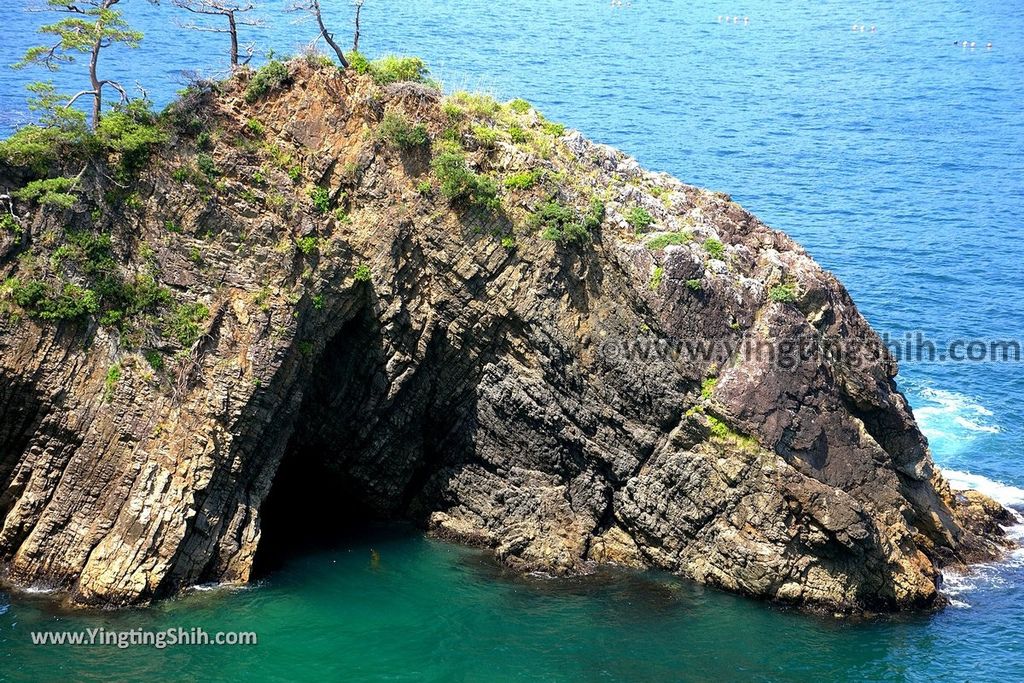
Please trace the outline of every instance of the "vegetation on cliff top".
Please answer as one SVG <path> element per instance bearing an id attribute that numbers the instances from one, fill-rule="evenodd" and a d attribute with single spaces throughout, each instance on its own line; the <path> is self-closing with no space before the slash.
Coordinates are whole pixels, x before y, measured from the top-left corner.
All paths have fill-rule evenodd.
<path id="1" fill-rule="evenodd" d="M 203 241 L 212 235 L 194 235 L 178 215 L 163 215 L 141 190 L 165 179 L 195 188 L 200 201 L 210 202 L 233 193 L 248 204 L 286 215 L 294 211 L 286 197 L 297 190 L 307 193 L 309 212 L 342 225 L 350 224 L 355 206 L 346 185 L 360 173 L 353 163 L 341 166 L 342 186 L 305 185 L 302 153 L 281 144 L 273 130 L 278 123 L 253 113 L 236 122 L 219 108 L 222 101 L 240 99 L 251 107 L 290 87 L 297 69 L 331 76 L 337 68 L 323 58 L 306 57 L 298 60 L 273 60 L 253 73 L 243 70 L 225 82 L 196 82 L 159 115 L 143 99 L 114 104 L 91 128 L 80 111 L 66 105 L 50 86 L 34 86 L 32 104 L 40 119 L 0 143 L 0 170 L 27 180 L 11 196 L 22 206 L 16 213 L 14 203 L 2 215 L 4 232 L 16 236 L 17 268 L 9 269 L 0 292 L 0 307 L 8 313 L 51 322 L 90 320 L 119 332 L 120 343 L 128 347 L 187 348 L 198 340 L 210 311 L 206 304 L 164 286 L 161 267 L 154 258 L 132 253 L 129 246 L 139 237 L 120 233 L 127 221 L 155 218 L 165 234 L 181 236 L 184 255 L 200 272 L 205 266 Z M 550 124 L 522 99 L 503 104 L 486 95 L 456 92 L 425 113 L 387 109 L 377 122 L 374 139 L 403 154 L 422 149 L 431 179 L 416 179 L 416 191 L 428 205 L 441 198 L 457 209 L 494 215 L 492 233 L 506 249 L 516 248 L 515 224 L 543 238 L 569 244 L 586 242 L 604 219 L 604 204 L 595 197 L 584 210 L 573 207 L 557 184 L 560 175 L 540 166 L 497 173 L 488 161 L 502 145 L 522 148 L 539 161 L 551 155 L 560 127 Z M 425 84 L 427 70 L 420 59 L 389 56 L 372 62 L 354 53 L 352 72 L 369 75 L 377 88 L 404 81 Z M 302 236 L 289 243 L 310 259 L 327 243 L 317 236 Z M 227 169 L 239 153 L 262 165 L 244 178 Z M 505 216 L 505 195 L 519 193 L 516 204 L 536 207 L 511 219 Z M 46 225 L 29 229 L 26 212 L 41 212 Z M 369 269 L 364 263 L 356 271 L 355 280 L 370 282 Z M 283 172 L 293 189 L 272 178 Z"/>
<path id="2" fill-rule="evenodd" d="M 523 246 L 525 237 L 555 242 L 563 249 L 577 249 L 589 242 L 606 221 L 606 200 L 587 179 L 570 177 L 573 155 L 560 139 L 566 127 L 549 121 L 522 98 L 503 103 L 486 94 L 458 92 L 443 96 L 422 59 L 389 55 L 371 61 L 355 49 L 341 58 L 341 69 L 328 58 L 311 52 L 298 59 L 272 59 L 254 71 L 242 65 L 225 81 L 196 81 L 161 113 L 154 113 L 145 99 L 119 101 L 88 124 L 84 116 L 47 85 L 34 84 L 31 105 L 40 119 L 0 143 L 0 172 L 6 165 L 22 184 L 11 196 L 26 209 L 44 217 L 44 225 L 27 226 L 11 202 L 0 226 L 15 239 L 18 266 L 8 269 L 0 297 L 0 310 L 40 320 L 87 322 L 117 330 L 122 346 L 181 350 L 197 342 L 210 315 L 209 298 L 164 286 L 163 264 L 187 262 L 200 282 L 209 266 L 206 245 L 230 224 L 200 226 L 155 198 L 172 181 L 212 211 L 224 206 L 244 207 L 291 225 L 304 213 L 316 228 L 311 232 L 273 237 L 277 254 L 296 254 L 304 261 L 300 286 L 310 286 L 315 272 L 332 249 L 332 231 L 351 228 L 360 208 L 361 150 L 386 151 L 393 164 L 400 162 L 424 212 L 438 217 L 449 206 L 471 235 L 488 234 L 509 251 Z M 276 102 L 288 100 L 294 82 L 343 78 L 371 104 L 363 113 L 365 135 L 352 139 L 353 155 L 326 171 L 292 138 L 280 135 L 284 120 Z M 663 218 L 649 201 L 620 208 L 613 218 L 640 236 Z M 127 225 L 155 222 L 178 255 L 154 258 L 144 238 L 124 232 Z M 652 251 L 692 241 L 693 233 L 672 226 L 646 243 Z M 712 258 L 721 257 L 725 247 L 713 238 L 702 243 Z M 243 250 L 259 235 L 226 235 Z M 369 266 L 360 263 L 355 281 L 371 282 Z M 659 265 L 649 285 L 657 290 L 665 274 Z M 311 296 L 323 309 L 323 294 L 314 292 Z M 702 284 L 696 279 L 686 285 L 697 292 Z M 301 9 L 318 14 L 315 3 Z"/>

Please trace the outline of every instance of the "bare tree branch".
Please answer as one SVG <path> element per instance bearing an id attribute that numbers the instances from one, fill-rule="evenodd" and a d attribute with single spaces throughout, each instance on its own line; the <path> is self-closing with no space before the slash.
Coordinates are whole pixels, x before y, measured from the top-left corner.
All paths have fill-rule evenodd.
<path id="1" fill-rule="evenodd" d="M 359 48 L 361 21 L 361 11 L 365 0 L 354 0 L 355 12 L 354 29 L 353 52 L 358 52 Z"/>
<path id="2" fill-rule="evenodd" d="M 297 0 L 289 6 L 289 11 L 301 11 L 306 12 L 315 18 L 317 24 L 319 29 L 319 33 L 333 50 L 337 56 L 342 68 L 347 68 L 349 64 L 341 48 L 334 39 L 333 33 L 329 32 L 323 20 L 321 5 L 319 0 Z"/>
<path id="3" fill-rule="evenodd" d="M 66 107 L 71 107 L 79 98 L 83 96 L 89 95 L 96 96 L 96 90 L 85 90 L 77 93 L 67 102 Z"/>
<path id="4" fill-rule="evenodd" d="M 251 59 L 254 52 L 250 50 L 248 56 L 244 62 L 239 62 L 238 26 L 257 27 L 266 26 L 262 19 L 247 18 L 243 15 L 257 8 L 253 3 L 242 3 L 225 0 L 172 0 L 172 4 L 177 7 L 193 14 L 199 15 L 221 17 L 227 21 L 227 28 L 221 29 L 199 25 L 192 23 L 182 26 L 187 29 L 215 33 L 228 33 L 230 37 L 230 61 L 232 68 L 247 64 Z"/>

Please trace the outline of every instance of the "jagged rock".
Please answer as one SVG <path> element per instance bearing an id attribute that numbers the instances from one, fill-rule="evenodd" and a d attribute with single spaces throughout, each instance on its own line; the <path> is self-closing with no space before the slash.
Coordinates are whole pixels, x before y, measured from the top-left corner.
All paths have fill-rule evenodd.
<path id="1" fill-rule="evenodd" d="M 121 604 L 145 601 L 198 582 L 247 582 L 260 546 L 307 526 L 341 524 L 353 516 L 412 519 L 440 536 L 492 548 L 511 567 L 557 573 L 587 572 L 595 562 L 661 568 L 731 591 L 831 610 L 897 609 L 935 604 L 940 566 L 990 558 L 1000 551 L 1005 510 L 975 494 L 954 495 L 935 467 L 885 354 L 873 362 L 819 352 L 788 363 L 737 350 L 741 341 L 778 350 L 780 343 L 803 339 L 819 350 L 829 340 L 881 346 L 842 285 L 786 236 L 767 227 L 723 195 L 685 185 L 572 132 L 532 148 L 503 139 L 469 154 L 471 167 L 498 175 L 538 168 L 549 178 L 530 190 L 506 190 L 499 214 L 456 205 L 417 185 L 430 179 L 428 151 L 395 149 L 373 133 L 384 112 L 401 111 L 439 140 L 451 122 L 434 91 L 418 86 L 376 87 L 369 78 L 292 64 L 293 85 L 249 106 L 232 83 L 200 105 L 218 133 L 212 155 L 226 182 L 201 189 L 173 178 L 197 151 L 184 134 L 158 153 L 137 183 L 142 208 L 109 211 L 97 227 L 81 207 L 66 213 L 23 206 L 29 236 L 18 249 L 45 264 L 55 247 L 46 234 L 70 227 L 108 230 L 123 273 L 152 269 L 179 301 L 208 307 L 197 342 L 185 347 L 144 320 L 142 343 L 94 320 L 56 323 L 24 318 L 7 291 L 0 341 L 0 553 L 12 582 L 62 587 L 79 603 Z M 593 194 L 605 199 L 606 217 L 589 242 L 575 244 L 542 240 L 527 216 L 552 194 L 583 215 Z M 675 244 L 653 250 L 626 220 L 635 205 L 651 214 L 650 235 L 676 235 Z M 332 212 L 317 213 L 309 201 L 307 182 L 330 189 Z M 27 260 L 5 258 L 3 277 L 22 277 Z M 548 135 L 532 110 L 520 119 L 532 136 Z M 251 118 L 263 122 L 267 140 L 253 141 L 245 128 Z M 140 351 L 163 353 L 166 368 L 151 368 Z M 687 343 L 715 340 L 706 352 L 678 353 Z M 773 302 L 771 289 L 787 283 L 797 295 Z M 703 242 L 720 239 L 725 253 L 711 257 Z M 302 238 L 316 238 L 315 249 L 296 249 Z M 303 169 L 304 181 L 292 183 L 290 166 Z M 0 180 L 17 177 L 0 165 Z"/>

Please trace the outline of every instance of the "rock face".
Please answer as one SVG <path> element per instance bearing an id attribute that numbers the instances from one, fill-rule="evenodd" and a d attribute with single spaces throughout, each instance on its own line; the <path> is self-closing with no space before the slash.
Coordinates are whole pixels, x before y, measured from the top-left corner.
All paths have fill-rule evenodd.
<path id="1" fill-rule="evenodd" d="M 837 339 L 866 349 L 880 344 L 840 283 L 786 236 L 767 227 L 726 197 L 644 171 L 628 157 L 547 124 L 533 109 L 454 98 L 414 84 L 375 85 L 369 78 L 291 63 L 292 83 L 247 105 L 239 81 L 193 97 L 176 111 L 194 111 L 206 134 L 176 132 L 133 181 L 134 200 L 112 205 L 107 158 L 88 165 L 77 204 L 69 210 L 14 202 L 23 233 L 0 241 L 0 265 L 7 280 L 0 346 L 0 552 L 10 582 L 63 588 L 78 603 L 123 604 L 145 601 L 199 582 L 247 582 L 258 551 L 302 529 L 372 518 L 409 518 L 443 537 L 490 547 L 513 568 L 580 573 L 601 562 L 667 569 L 700 582 L 755 596 L 835 610 L 896 609 L 935 604 L 941 566 L 993 557 L 1001 545 L 998 504 L 953 494 L 935 467 L 885 354 L 869 362 L 827 348 Z M 114 266 L 124 278 L 148 272 L 171 296 L 130 326 L 100 323 L 95 314 L 58 322 L 36 319 L 19 309 L 11 288 L 33 268 L 52 277 L 62 236 L 74 229 L 110 235 Z M 499 182 L 501 209 L 447 199 L 430 161 L 445 144 L 464 147 L 470 168 Z M 552 197 L 574 215 L 600 218 L 587 240 L 543 240 L 537 213 Z M 423 124 L 434 144 L 395 144 L 377 132 L 384 116 Z M 0 166 L 0 188 L 27 182 L 14 166 Z M 217 165 L 206 180 L 186 172 L 200 157 Z M 795 339 L 817 352 L 797 356 L 778 352 Z M 196 338 L 166 332 L 192 321 Z M 743 351 L 741 341 L 773 353 Z"/>

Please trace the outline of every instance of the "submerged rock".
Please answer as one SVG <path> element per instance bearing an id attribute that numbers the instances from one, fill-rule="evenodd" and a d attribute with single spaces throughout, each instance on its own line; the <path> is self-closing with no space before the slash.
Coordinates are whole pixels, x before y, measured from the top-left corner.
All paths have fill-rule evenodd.
<path id="1" fill-rule="evenodd" d="M 897 365 L 882 351 L 864 361 L 881 344 L 840 283 L 793 242 L 723 196 L 644 171 L 632 158 L 549 124 L 533 110 L 471 97 L 449 98 L 418 84 L 375 85 L 369 78 L 294 62 L 290 85 L 247 104 L 241 79 L 191 95 L 167 116 L 170 137 L 129 181 L 114 182 L 117 154 L 85 160 L 75 205 L 70 210 L 14 201 L 21 237 L 0 242 L 4 309 L 0 339 L 0 552 L 11 582 L 62 587 L 79 603 L 135 604 L 203 582 L 247 582 L 257 557 L 296 535 L 373 518 L 409 518 L 442 537 L 489 547 L 514 569 L 582 573 L 598 562 L 667 569 L 697 581 L 748 595 L 837 611 L 889 610 L 936 605 L 941 566 L 994 558 L 1000 551 L 1005 510 L 975 493 L 955 496 L 932 463 L 927 444 L 894 380 Z M 70 284 L 100 295 L 79 314 L 49 315 L 34 281 L 59 294 Z M 0 184 L 17 188 L 28 182 L 25 170 L 0 164 Z M 146 277 L 160 293 L 139 303 L 110 284 L 138 293 Z"/>

